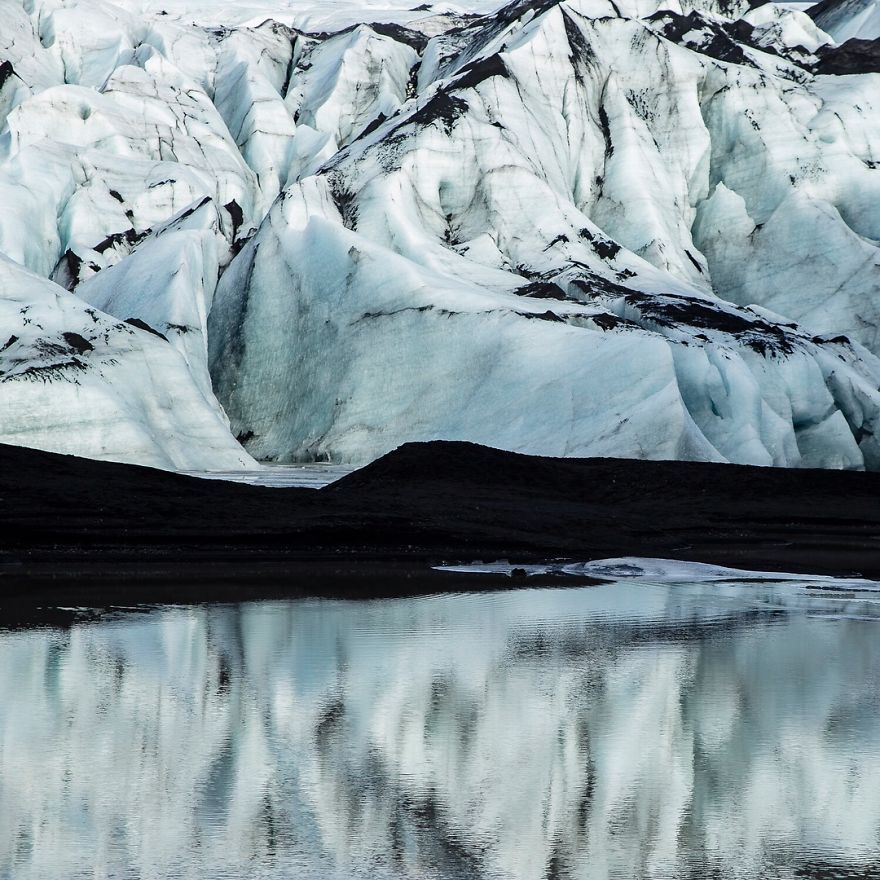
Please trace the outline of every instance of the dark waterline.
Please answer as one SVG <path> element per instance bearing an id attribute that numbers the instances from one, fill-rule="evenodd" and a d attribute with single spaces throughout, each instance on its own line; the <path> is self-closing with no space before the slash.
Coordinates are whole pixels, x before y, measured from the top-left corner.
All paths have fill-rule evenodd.
<path id="1" fill-rule="evenodd" d="M 658 585 L 623 582 L 582 589 L 536 590 L 363 602 L 300 600 L 159 610 L 53 630 L 0 634 L 0 878 L 122 877 L 251 878 L 475 878 L 880 877 L 880 609 L 874 597 L 821 597 L 795 584 Z"/>

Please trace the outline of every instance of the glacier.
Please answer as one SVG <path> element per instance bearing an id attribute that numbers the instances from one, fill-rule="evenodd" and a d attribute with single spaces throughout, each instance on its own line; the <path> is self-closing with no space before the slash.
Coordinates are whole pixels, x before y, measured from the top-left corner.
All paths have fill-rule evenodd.
<path id="1" fill-rule="evenodd" d="M 705 460 L 792 467 L 880 469 L 880 49 L 880 16 L 873 1 L 828 0 L 809 10 L 731 0 L 477 0 L 419 5 L 394 0 L 225 4 L 178 0 L 0 0 L 0 387 L 0 441 L 187 471 L 254 469 L 259 462 L 361 464 L 412 440 L 456 439 L 532 454 Z"/>

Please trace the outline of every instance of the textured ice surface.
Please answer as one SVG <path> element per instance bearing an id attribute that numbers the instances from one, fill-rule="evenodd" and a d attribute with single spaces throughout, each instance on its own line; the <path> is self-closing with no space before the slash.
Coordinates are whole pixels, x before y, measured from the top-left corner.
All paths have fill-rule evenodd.
<path id="1" fill-rule="evenodd" d="M 811 18 L 798 9 L 725 0 L 527 0 L 416 5 L 402 0 L 217 4 L 192 0 L 0 0 L 0 198 L 0 254 L 49 283 L 58 302 L 86 303 L 103 320 L 134 320 L 153 335 L 163 367 L 137 378 L 104 368 L 99 381 L 108 399 L 162 395 L 163 428 L 146 416 L 143 437 L 173 432 L 198 469 L 230 468 L 216 448 L 269 461 L 365 462 L 408 440 L 464 439 L 529 453 L 699 459 L 768 465 L 855 468 L 880 466 L 880 210 L 880 74 L 816 75 L 841 38 L 872 35 L 859 6 L 832 4 Z M 19 387 L 14 416 L 0 421 L 0 439 L 102 456 L 103 409 L 58 409 L 70 375 L 45 372 L 43 381 Z M 111 444 L 115 458 L 170 462 L 158 441 Z M 190 397 L 219 415 L 210 437 L 188 433 Z M 87 431 L 41 430 L 43 411 L 59 424 L 91 425 Z"/>
<path id="2" fill-rule="evenodd" d="M 183 356 L 157 335 L 98 311 L 56 285 L 29 272 L 0 255 L 0 324 L 5 338 L 0 344 L 0 441 L 112 460 L 129 460 L 164 468 L 205 468 L 206 461 L 230 468 L 245 468 L 253 464 L 229 433 L 226 418 L 210 391 L 198 388 Z"/>
<path id="3" fill-rule="evenodd" d="M 837 41 L 842 43 L 852 38 L 873 40 L 880 37 L 880 5 L 874 0 L 824 0 L 810 9 L 810 14 L 820 26 Z"/>

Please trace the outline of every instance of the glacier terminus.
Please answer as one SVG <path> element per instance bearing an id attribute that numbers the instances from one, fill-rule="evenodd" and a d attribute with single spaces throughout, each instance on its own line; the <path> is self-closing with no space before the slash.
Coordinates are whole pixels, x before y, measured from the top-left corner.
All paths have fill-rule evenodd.
<path id="1" fill-rule="evenodd" d="M 529 454 L 696 460 L 793 467 L 880 469 L 880 54 L 880 15 L 872 2 L 829 0 L 812 9 L 742 0 L 548 0 L 425 4 L 332 2 L 227 3 L 181 0 L 0 0 L 0 442 L 173 469 L 242 470 L 262 462 L 364 464 L 408 441 L 464 440 Z"/>

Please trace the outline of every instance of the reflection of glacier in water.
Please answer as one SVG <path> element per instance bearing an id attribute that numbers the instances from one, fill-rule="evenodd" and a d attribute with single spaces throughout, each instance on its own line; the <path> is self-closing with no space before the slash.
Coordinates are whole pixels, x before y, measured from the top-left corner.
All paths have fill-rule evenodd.
<path id="1" fill-rule="evenodd" d="M 0 634 L 0 877 L 173 877 L 675 878 L 825 876 L 829 866 L 856 866 L 860 876 L 880 875 L 880 632 L 874 603 L 812 597 L 792 584 L 665 586 L 622 582 L 594 588 L 451 596 L 363 603 L 304 601 L 163 611 L 57 631 Z"/>

